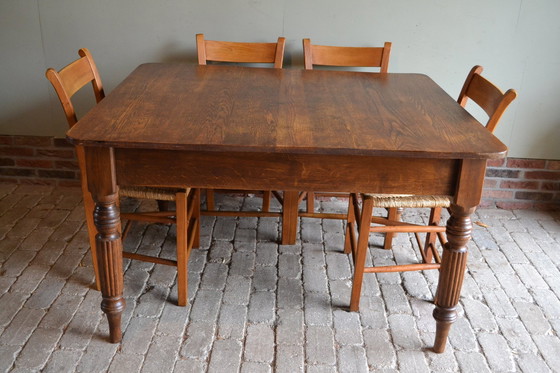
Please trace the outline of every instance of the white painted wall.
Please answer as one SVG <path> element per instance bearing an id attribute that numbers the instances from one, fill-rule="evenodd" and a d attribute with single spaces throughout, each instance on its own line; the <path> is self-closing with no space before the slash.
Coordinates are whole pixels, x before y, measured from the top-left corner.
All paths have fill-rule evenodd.
<path id="1" fill-rule="evenodd" d="M 66 128 L 65 119 L 44 73 L 47 67 L 60 68 L 77 57 L 79 47 L 88 47 L 92 52 L 100 70 L 107 91 L 111 91 L 138 63 L 159 61 L 180 61 L 195 63 L 195 34 L 203 31 L 208 39 L 240 41 L 274 41 L 279 35 L 287 38 L 286 64 L 292 68 L 302 68 L 301 38 L 306 37 L 319 44 L 370 46 L 393 41 L 390 72 L 418 72 L 428 74 L 452 96 L 456 97 L 467 73 L 474 64 L 485 66 L 485 75 L 503 89 L 517 88 L 519 96 L 509 109 L 496 133 L 510 148 L 510 157 L 560 159 L 560 0 L 438 0 L 428 1 L 406 0 L 161 0 L 1 0 L 0 5 L 0 134 L 64 135 Z M 90 105 L 89 101 L 81 104 L 84 109 Z"/>

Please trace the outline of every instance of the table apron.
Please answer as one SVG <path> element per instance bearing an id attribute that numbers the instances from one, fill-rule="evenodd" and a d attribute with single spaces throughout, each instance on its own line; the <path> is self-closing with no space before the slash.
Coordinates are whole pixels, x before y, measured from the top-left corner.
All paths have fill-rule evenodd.
<path id="1" fill-rule="evenodd" d="M 114 152 L 117 180 L 117 184 L 124 186 L 185 186 L 203 188 L 221 188 L 255 190 L 292 190 L 303 191 L 307 190 L 340 192 L 397 193 L 455 195 L 462 161 L 455 159 L 420 159 L 416 158 L 359 156 L 353 155 L 282 154 L 242 152 L 234 153 L 116 148 Z"/>

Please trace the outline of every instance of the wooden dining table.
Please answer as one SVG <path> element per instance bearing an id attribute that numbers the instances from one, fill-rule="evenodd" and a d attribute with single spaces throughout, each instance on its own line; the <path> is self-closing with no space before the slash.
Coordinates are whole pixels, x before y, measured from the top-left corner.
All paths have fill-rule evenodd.
<path id="1" fill-rule="evenodd" d="M 454 196 L 447 227 L 448 242 L 443 251 L 434 312 L 436 327 L 434 351 L 443 352 L 450 327 L 457 317 L 456 311 L 466 267 L 467 247 L 472 227 L 470 217 L 480 201 L 487 159 L 504 158 L 508 148 L 488 131 L 428 76 L 419 74 L 349 72 L 294 69 L 275 69 L 212 65 L 204 66 L 176 63 L 148 63 L 138 67 L 66 134 L 70 142 L 84 147 L 89 190 L 95 202 L 94 219 L 97 229 L 96 246 L 102 294 L 101 308 L 108 318 L 111 343 L 121 341 L 121 315 L 124 310 L 122 252 L 117 195 L 119 186 L 141 186 L 210 188 L 283 191 L 282 244 L 294 244 L 296 240 L 299 191 L 326 190 L 335 192 L 397 193 Z"/>

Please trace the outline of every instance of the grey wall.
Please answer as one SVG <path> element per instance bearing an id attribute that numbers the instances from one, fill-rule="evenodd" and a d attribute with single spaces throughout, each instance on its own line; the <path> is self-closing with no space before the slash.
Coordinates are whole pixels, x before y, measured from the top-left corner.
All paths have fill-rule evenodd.
<path id="1" fill-rule="evenodd" d="M 290 68 L 302 68 L 301 38 L 308 37 L 319 44 L 371 46 L 393 41 L 390 72 L 416 72 L 428 74 L 452 96 L 456 97 L 468 71 L 475 63 L 485 66 L 485 75 L 503 89 L 516 88 L 520 94 L 506 114 L 496 134 L 510 147 L 510 157 L 560 159 L 560 21 L 560 0 L 439 0 L 427 1 L 405 0 L 205 0 L 201 1 L 185 0 L 1 0 L 0 7 L 0 134 L 45 135 L 63 136 L 66 129 L 65 119 L 44 73 L 47 67 L 60 68 L 77 57 L 77 50 L 85 46 L 93 52 L 107 91 L 115 87 L 134 67 L 143 62 L 166 61 L 195 62 L 195 33 L 204 32 L 207 38 L 236 41 L 274 41 L 279 35 L 287 38 L 286 62 Z M 82 110 L 89 106 L 84 96 L 79 98 Z"/>

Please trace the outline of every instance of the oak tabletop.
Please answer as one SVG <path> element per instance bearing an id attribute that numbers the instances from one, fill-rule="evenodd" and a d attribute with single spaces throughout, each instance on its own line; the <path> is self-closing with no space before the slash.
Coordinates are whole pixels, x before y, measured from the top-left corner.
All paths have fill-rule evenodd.
<path id="1" fill-rule="evenodd" d="M 168 149 L 206 151 L 361 155 L 429 158 L 462 158 L 487 159 L 504 157 L 508 148 L 489 132 L 428 76 L 420 74 L 379 74 L 360 72 L 256 68 L 233 66 L 203 66 L 175 63 L 150 63 L 139 66 L 101 102 L 80 120 L 66 135 L 73 144 L 125 148 Z"/>

